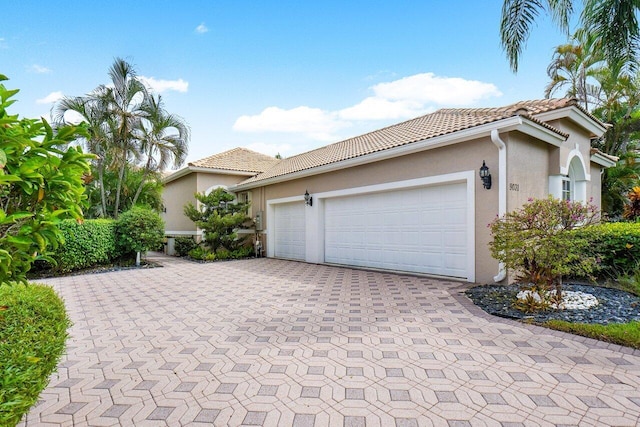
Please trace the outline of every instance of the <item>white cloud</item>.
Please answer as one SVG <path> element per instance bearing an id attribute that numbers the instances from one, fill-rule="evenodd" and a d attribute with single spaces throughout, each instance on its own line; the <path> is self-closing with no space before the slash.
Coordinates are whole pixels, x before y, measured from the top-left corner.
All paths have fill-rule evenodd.
<path id="1" fill-rule="evenodd" d="M 375 121 L 379 122 L 410 119 L 433 111 L 440 106 L 469 106 L 488 98 L 497 97 L 503 95 L 494 84 L 454 77 L 441 77 L 431 73 L 422 73 L 375 85 L 368 88 L 374 93 L 355 105 L 336 111 L 327 111 L 306 106 L 302 106 L 286 110 L 275 106 L 268 107 L 259 114 L 251 116 L 243 115 L 236 120 L 233 129 L 242 132 L 279 132 L 303 135 L 318 141 L 335 141 L 338 137 L 338 131 L 351 126 Z"/>
<path id="2" fill-rule="evenodd" d="M 28 71 L 33 73 L 42 74 L 50 73 L 52 70 L 46 67 L 38 65 L 39 64 L 34 64 L 28 67 Z"/>
<path id="3" fill-rule="evenodd" d="M 56 102 L 64 97 L 63 93 L 60 91 L 54 91 L 56 92 L 51 92 L 50 94 L 43 98 L 37 99 L 36 102 L 38 104 L 52 104 Z"/>
<path id="4" fill-rule="evenodd" d="M 483 99 L 502 96 L 502 94 L 494 84 L 471 80 L 454 77 L 440 77 L 430 73 L 423 73 L 406 77 L 390 82 L 376 84 L 372 88 L 376 97 L 396 101 L 413 101 L 425 104 L 435 103 L 441 105 L 471 105 Z"/>
<path id="5" fill-rule="evenodd" d="M 260 114 L 252 116 L 245 115 L 238 118 L 234 124 L 232 129 L 243 132 L 271 132 L 302 133 L 315 140 L 329 141 L 333 139 L 335 132 L 349 125 L 349 124 L 343 121 L 339 120 L 336 114 L 319 109 L 305 106 L 302 106 L 287 110 L 276 107 L 269 107 L 263 110 Z"/>
<path id="6" fill-rule="evenodd" d="M 207 26 L 203 23 L 202 23 L 196 27 L 195 30 L 196 33 L 201 34 L 207 33 L 209 30 Z"/>
<path id="7" fill-rule="evenodd" d="M 138 79 L 143 83 L 149 88 L 155 92 L 160 93 L 171 90 L 184 93 L 188 91 L 188 85 L 190 84 L 182 79 L 174 80 L 168 80 L 156 79 L 153 77 L 138 76 Z"/>

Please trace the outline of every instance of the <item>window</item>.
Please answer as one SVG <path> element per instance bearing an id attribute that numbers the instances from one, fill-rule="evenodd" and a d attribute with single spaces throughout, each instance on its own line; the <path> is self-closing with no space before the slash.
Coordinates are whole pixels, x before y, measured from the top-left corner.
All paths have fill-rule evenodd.
<path id="1" fill-rule="evenodd" d="M 242 192 L 244 193 L 239 193 L 237 196 L 237 201 L 240 203 L 248 203 L 249 201 L 249 197 L 248 192 Z"/>
<path id="2" fill-rule="evenodd" d="M 568 177 L 563 177 L 562 180 L 562 200 L 566 200 L 568 201 L 572 200 L 572 186 L 571 179 Z"/>

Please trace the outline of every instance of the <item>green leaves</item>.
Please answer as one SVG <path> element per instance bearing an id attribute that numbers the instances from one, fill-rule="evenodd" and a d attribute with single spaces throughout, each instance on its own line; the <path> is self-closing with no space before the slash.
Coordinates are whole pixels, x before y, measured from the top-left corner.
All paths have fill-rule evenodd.
<path id="1" fill-rule="evenodd" d="M 73 142 L 84 130 L 73 126 L 60 128 L 55 131 L 44 120 L 22 119 L 7 114 L 6 110 L 18 90 L 8 90 L 0 83 L 0 161 L 0 249 L 0 283 L 26 282 L 26 274 L 35 260 L 45 256 L 48 251 L 56 248 L 61 237 L 57 225 L 60 220 L 67 217 L 82 218 L 82 205 L 85 199 L 82 175 L 89 170 L 89 159 L 94 156 L 85 154 L 77 147 L 62 149 Z"/>
<path id="2" fill-rule="evenodd" d="M 585 254 L 589 241 L 570 232 L 574 229 L 586 226 L 598 220 L 597 209 L 594 205 L 583 205 L 578 202 L 563 201 L 550 197 L 546 199 L 532 200 L 521 208 L 495 220 L 489 225 L 493 239 L 489 245 L 492 256 L 518 275 L 520 279 L 541 286 L 548 286 L 561 283 L 562 276 L 569 275 L 587 276 L 594 270 L 596 259 Z"/>
<path id="3" fill-rule="evenodd" d="M 205 243 L 212 251 L 216 252 L 221 248 L 234 251 L 244 246 L 245 240 L 238 237 L 237 230 L 250 225 L 251 220 L 247 215 L 248 204 L 234 203 L 235 197 L 221 187 L 207 194 L 199 193 L 194 196 L 200 203 L 199 209 L 190 203 L 184 208 L 185 215 L 197 224 L 199 228 L 203 229 Z"/>

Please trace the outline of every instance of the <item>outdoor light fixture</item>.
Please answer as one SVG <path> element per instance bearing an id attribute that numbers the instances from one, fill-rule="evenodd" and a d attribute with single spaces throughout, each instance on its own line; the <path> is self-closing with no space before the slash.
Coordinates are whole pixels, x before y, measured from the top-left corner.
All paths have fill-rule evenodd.
<path id="1" fill-rule="evenodd" d="M 305 204 L 308 206 L 312 206 L 312 201 L 313 201 L 312 197 L 308 192 L 306 189 L 304 196 Z"/>
<path id="2" fill-rule="evenodd" d="M 219 208 L 225 210 L 226 212 L 229 202 L 223 201 L 221 200 L 219 203 Z"/>
<path id="3" fill-rule="evenodd" d="M 489 169 L 486 165 L 484 159 L 483 162 L 482 166 L 479 170 L 479 175 L 483 183 L 484 188 L 487 189 L 491 189 L 491 175 L 489 171 Z"/>

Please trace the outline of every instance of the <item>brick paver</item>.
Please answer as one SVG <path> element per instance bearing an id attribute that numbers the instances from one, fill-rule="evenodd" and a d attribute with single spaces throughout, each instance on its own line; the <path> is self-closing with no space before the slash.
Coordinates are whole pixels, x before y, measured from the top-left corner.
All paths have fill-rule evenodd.
<path id="1" fill-rule="evenodd" d="M 43 282 L 51 283 L 65 300 L 73 324 L 67 352 L 51 382 L 22 425 L 147 425 L 151 426 L 212 425 L 314 426 L 547 425 L 607 425 L 634 426 L 640 424 L 640 354 L 632 350 L 485 315 L 460 293 L 465 285 L 441 280 L 269 259 L 200 264 L 158 256 L 164 267 L 50 279 Z"/>

